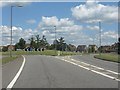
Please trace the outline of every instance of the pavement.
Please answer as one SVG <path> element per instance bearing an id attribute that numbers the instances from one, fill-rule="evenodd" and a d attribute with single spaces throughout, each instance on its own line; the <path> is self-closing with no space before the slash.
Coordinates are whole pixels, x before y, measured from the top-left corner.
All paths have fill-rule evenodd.
<path id="1" fill-rule="evenodd" d="M 26 62 L 22 72 L 18 79 L 14 85 L 13 88 L 118 88 L 118 81 L 105 77 L 101 75 L 97 74 L 85 69 L 72 64 L 67 62 L 65 62 L 53 56 L 34 55 L 33 55 L 25 55 Z M 7 87 L 8 83 L 9 80 L 6 80 L 8 79 L 6 75 L 8 72 L 11 73 L 11 69 L 10 71 L 8 70 L 3 67 L 3 75 L 6 79 L 2 79 L 4 80 L 3 86 L 6 87 Z M 15 64 L 14 63 L 14 68 L 19 66 Z M 74 58 L 78 57 L 79 56 L 74 56 Z M 100 62 L 105 62 L 101 60 L 100 60 Z M 82 59 L 81 57 L 80 61 Z M 111 69 L 110 67 L 109 69 Z M 114 67 L 114 64 L 113 65 Z M 10 78 L 10 75 L 9 76 Z"/>

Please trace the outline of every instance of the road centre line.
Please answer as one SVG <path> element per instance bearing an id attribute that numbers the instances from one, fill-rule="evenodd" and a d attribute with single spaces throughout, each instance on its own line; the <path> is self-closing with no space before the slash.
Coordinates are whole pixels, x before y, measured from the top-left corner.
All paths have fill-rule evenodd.
<path id="1" fill-rule="evenodd" d="M 22 54 L 23 60 L 23 62 L 19 70 L 13 79 L 9 84 L 7 87 L 8 88 L 12 88 L 16 82 L 22 71 L 24 67 L 26 61 L 24 56 Z"/>

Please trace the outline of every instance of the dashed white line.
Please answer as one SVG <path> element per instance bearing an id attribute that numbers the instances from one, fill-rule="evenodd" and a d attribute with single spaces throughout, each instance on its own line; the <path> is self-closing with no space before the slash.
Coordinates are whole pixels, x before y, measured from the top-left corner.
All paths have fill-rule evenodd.
<path id="1" fill-rule="evenodd" d="M 20 75 L 24 67 L 26 61 L 24 56 L 22 54 L 23 60 L 23 62 L 19 70 L 13 79 L 9 84 L 7 87 L 8 88 L 12 88 L 15 83 Z"/>

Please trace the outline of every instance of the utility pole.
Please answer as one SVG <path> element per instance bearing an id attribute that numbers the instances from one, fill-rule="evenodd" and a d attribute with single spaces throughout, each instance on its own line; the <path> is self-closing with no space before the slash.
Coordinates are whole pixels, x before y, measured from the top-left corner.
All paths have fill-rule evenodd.
<path id="1" fill-rule="evenodd" d="M 10 57 L 12 57 L 12 12 L 13 6 L 11 6 L 11 34 L 10 32 L 11 36 L 9 37 L 11 37 L 10 46 Z"/>
<path id="2" fill-rule="evenodd" d="M 99 47 L 100 51 L 99 49 L 99 55 L 101 55 L 101 22 L 99 20 Z"/>

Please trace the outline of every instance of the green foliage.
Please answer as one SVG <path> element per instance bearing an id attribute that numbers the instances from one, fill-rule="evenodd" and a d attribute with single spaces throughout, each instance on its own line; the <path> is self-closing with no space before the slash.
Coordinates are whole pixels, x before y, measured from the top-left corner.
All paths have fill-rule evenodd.
<path id="1" fill-rule="evenodd" d="M 47 55 L 54 56 L 58 55 L 58 51 L 52 50 L 46 50 L 44 51 L 40 52 L 42 51 L 36 51 L 38 52 L 34 51 L 30 52 L 20 51 L 14 51 L 11 53 L 15 53 L 13 54 L 18 56 L 21 55 Z M 70 55 L 75 55 L 80 53 L 71 52 L 61 51 L 61 56 Z M 9 52 L 3 52 L 2 55 L 9 55 Z"/>
<path id="2" fill-rule="evenodd" d="M 20 38 L 18 43 L 15 44 L 15 49 L 24 49 L 25 47 L 26 41 L 22 38 Z"/>
<path id="3" fill-rule="evenodd" d="M 36 46 L 34 37 L 30 37 L 32 38 L 28 39 L 30 42 L 30 47 L 32 47 L 32 48 Z"/>
<path id="4" fill-rule="evenodd" d="M 30 43 L 30 47 L 35 48 L 44 48 L 48 46 L 49 45 L 47 41 L 45 36 L 43 35 L 41 39 L 39 35 L 34 36 L 36 37 L 32 37 L 29 39 Z"/>
<path id="5" fill-rule="evenodd" d="M 50 49 L 55 49 L 56 47 L 56 50 L 65 51 L 67 43 L 66 45 L 65 41 L 63 37 L 59 38 L 58 40 L 54 40 L 53 44 L 51 45 Z"/>
<path id="6" fill-rule="evenodd" d="M 2 50 L 4 52 L 8 51 L 8 48 L 7 47 L 3 47 Z"/>

